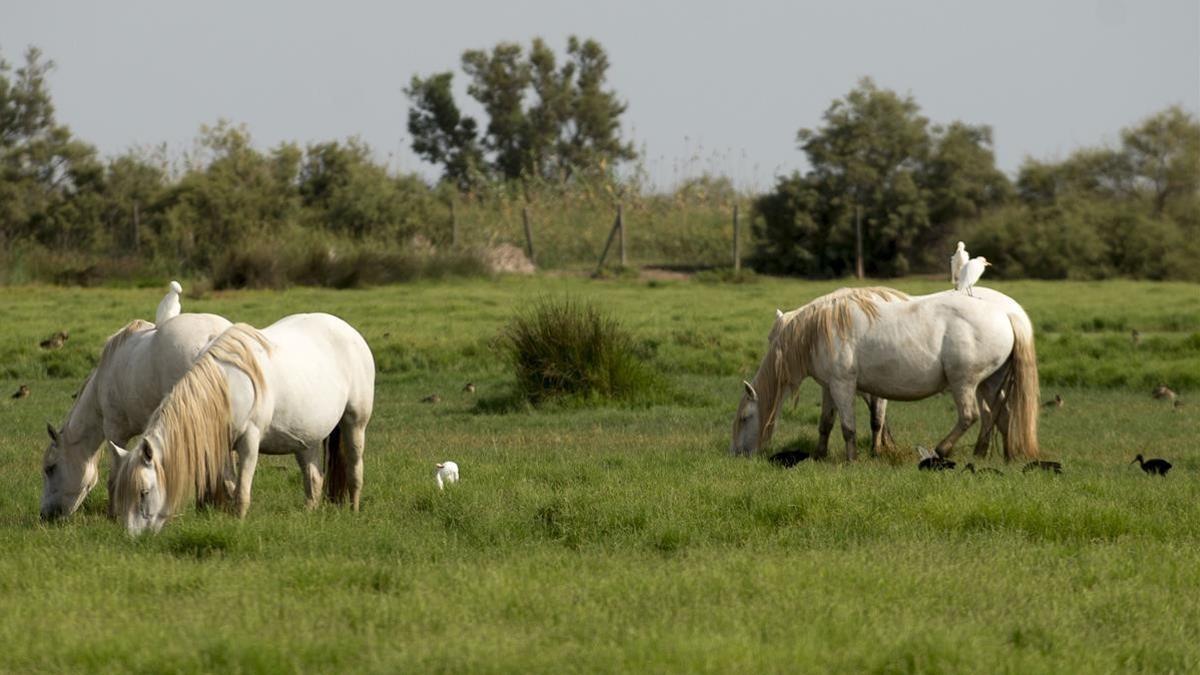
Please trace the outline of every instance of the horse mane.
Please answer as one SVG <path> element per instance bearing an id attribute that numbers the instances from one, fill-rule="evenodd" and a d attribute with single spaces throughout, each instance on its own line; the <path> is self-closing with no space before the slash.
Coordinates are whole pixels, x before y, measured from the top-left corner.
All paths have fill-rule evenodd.
<path id="1" fill-rule="evenodd" d="M 224 504 L 230 498 L 225 489 L 225 478 L 231 475 L 235 436 L 232 426 L 231 403 L 228 379 L 221 368 L 221 362 L 237 368 L 248 376 L 255 390 L 256 403 L 265 389 L 265 378 L 254 352 L 255 344 L 271 352 L 270 342 L 258 331 L 247 324 L 234 324 L 215 339 L 200 355 L 151 416 L 145 437 L 157 444 L 154 463 L 171 514 L 176 512 L 188 496 L 194 495 L 197 505 Z M 142 486 L 137 485 L 136 472 L 129 468 L 141 459 L 131 455 L 115 485 L 115 502 L 122 505 L 139 493 Z"/>
<path id="2" fill-rule="evenodd" d="M 812 370 L 812 360 L 817 349 L 830 347 L 836 338 L 845 338 L 853 327 L 854 311 L 858 310 L 872 323 L 879 317 L 879 303 L 911 300 L 909 295 L 890 287 L 867 287 L 843 288 L 817 298 L 796 310 L 785 314 L 772 327 L 767 354 L 762 361 L 753 381 L 759 400 L 759 443 L 760 447 L 770 440 L 782 401 Z"/>
<path id="3" fill-rule="evenodd" d="M 109 337 L 105 342 L 97 368 L 102 367 L 115 351 L 117 350 L 134 334 L 155 328 L 155 324 L 141 319 L 134 319 L 120 330 Z"/>

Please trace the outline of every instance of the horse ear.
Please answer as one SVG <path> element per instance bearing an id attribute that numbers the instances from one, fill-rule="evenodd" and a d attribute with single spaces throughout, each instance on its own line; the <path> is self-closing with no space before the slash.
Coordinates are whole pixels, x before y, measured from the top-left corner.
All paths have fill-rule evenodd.
<path id="1" fill-rule="evenodd" d="M 751 384 L 747 381 L 743 381 L 744 386 L 746 394 L 749 398 L 749 400 L 757 402 L 758 398 L 757 393 Z"/>
<path id="2" fill-rule="evenodd" d="M 114 462 L 118 462 L 125 459 L 128 454 L 128 452 L 110 440 L 107 443 Z"/>
<path id="3" fill-rule="evenodd" d="M 783 313 L 781 310 L 777 308 L 776 311 L 776 320 L 782 319 L 783 317 Z"/>
<path id="4" fill-rule="evenodd" d="M 47 432 L 51 441 L 57 445 L 59 442 L 59 437 L 58 433 L 54 429 L 53 427 L 47 420 L 46 425 Z"/>
<path id="5" fill-rule="evenodd" d="M 141 457 L 143 462 L 148 466 L 153 465 L 153 451 L 149 443 L 143 441 L 141 444 Z"/>

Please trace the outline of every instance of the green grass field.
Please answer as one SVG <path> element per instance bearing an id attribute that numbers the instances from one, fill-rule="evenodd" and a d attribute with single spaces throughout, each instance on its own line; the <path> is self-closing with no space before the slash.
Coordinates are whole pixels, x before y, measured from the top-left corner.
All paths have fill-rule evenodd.
<path id="1" fill-rule="evenodd" d="M 1067 404 L 1042 416 L 1043 453 L 1066 464 L 1063 476 L 1022 474 L 990 458 L 1006 475 L 929 474 L 874 458 L 846 465 L 838 437 L 830 461 L 788 469 L 727 457 L 731 419 L 742 380 L 756 369 L 776 307 L 793 308 L 840 284 L 765 279 L 745 284 L 537 277 L 420 284 L 356 291 L 229 292 L 183 301 L 188 311 L 210 311 L 261 326 L 293 311 L 332 311 L 358 327 L 371 344 L 379 367 L 375 416 L 368 430 L 363 511 L 305 510 L 299 472 L 290 456 L 261 461 L 249 517 L 187 511 L 157 536 L 133 541 L 104 516 L 103 484 L 69 523 L 42 525 L 37 516 L 45 420 L 60 423 L 107 336 L 135 317 L 151 319 L 161 290 L 6 287 L 0 310 L 0 580 L 0 672 L 430 672 L 716 671 L 721 672 L 1194 672 L 1200 669 L 1200 396 L 1200 286 L 1138 282 L 995 284 L 1026 306 L 1037 328 L 1044 400 L 1060 392 Z M 670 389 L 650 402 L 599 407 L 565 404 L 513 411 L 503 404 L 514 381 L 494 349 L 496 335 L 513 312 L 540 298 L 566 295 L 592 301 L 622 321 Z M 889 408 L 894 435 L 904 447 L 934 444 L 953 424 L 951 400 L 944 396 Z M 774 446 L 815 443 L 818 389 L 810 382 L 781 420 Z M 1136 452 L 1169 458 L 1176 467 L 1167 479 L 1150 478 L 1128 464 Z M 441 494 L 433 483 L 434 462 L 457 460 L 463 482 Z M 1173 386 L 1186 404 L 1178 411 L 1148 394 L 1159 381 Z M 46 353 L 36 343 L 60 328 L 71 333 L 65 349 Z M 908 278 L 891 284 L 913 294 L 939 289 L 942 283 Z M 968 459 L 974 429 L 959 444 L 958 460 Z M 25 400 L 7 398 L 23 382 L 33 391 Z M 433 406 L 419 400 L 435 391 L 444 399 Z M 860 402 L 859 429 L 869 428 Z"/>

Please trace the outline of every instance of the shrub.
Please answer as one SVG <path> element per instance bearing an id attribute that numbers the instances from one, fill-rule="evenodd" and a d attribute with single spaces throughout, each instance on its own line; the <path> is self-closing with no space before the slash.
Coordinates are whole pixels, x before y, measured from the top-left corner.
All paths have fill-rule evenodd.
<path id="1" fill-rule="evenodd" d="M 584 399 L 636 399 L 659 389 L 658 381 L 644 365 L 633 338 L 617 321 L 606 316 L 595 306 L 567 299 L 558 302 L 547 300 L 539 301 L 528 312 L 515 316 L 501 334 L 501 345 L 516 374 L 518 391 L 529 402 L 537 404 L 554 397 L 572 396 Z"/>

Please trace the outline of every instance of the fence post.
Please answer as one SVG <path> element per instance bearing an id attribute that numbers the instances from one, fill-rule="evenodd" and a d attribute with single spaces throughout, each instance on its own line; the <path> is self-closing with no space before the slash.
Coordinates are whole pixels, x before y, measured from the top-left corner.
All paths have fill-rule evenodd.
<path id="1" fill-rule="evenodd" d="M 140 219 L 139 202 L 135 199 L 133 203 L 132 234 L 132 247 L 134 252 L 136 253 L 140 246 Z"/>
<path id="2" fill-rule="evenodd" d="M 620 264 L 623 269 L 626 265 L 626 230 L 623 218 L 623 208 L 621 204 L 618 204 L 617 211 L 617 226 L 620 230 L 619 251 Z"/>
<path id="3" fill-rule="evenodd" d="M 533 263 L 535 259 L 535 255 L 532 231 L 529 216 L 529 211 L 527 206 L 523 206 L 522 213 L 523 227 L 527 245 L 527 252 L 530 262 Z"/>
<path id="4" fill-rule="evenodd" d="M 621 228 L 621 209 L 618 205 L 618 214 L 610 231 L 598 263 L 596 273 L 598 274 L 602 270 L 605 259 L 619 228 Z"/>
<path id="5" fill-rule="evenodd" d="M 860 280 L 864 278 L 863 244 L 863 240 L 861 222 L 861 209 L 860 205 L 856 203 L 855 213 L 856 235 L 856 277 Z"/>
<path id="6" fill-rule="evenodd" d="M 739 205 L 736 202 L 733 207 L 733 264 L 735 274 L 740 273 L 741 262 L 740 239 Z"/>

